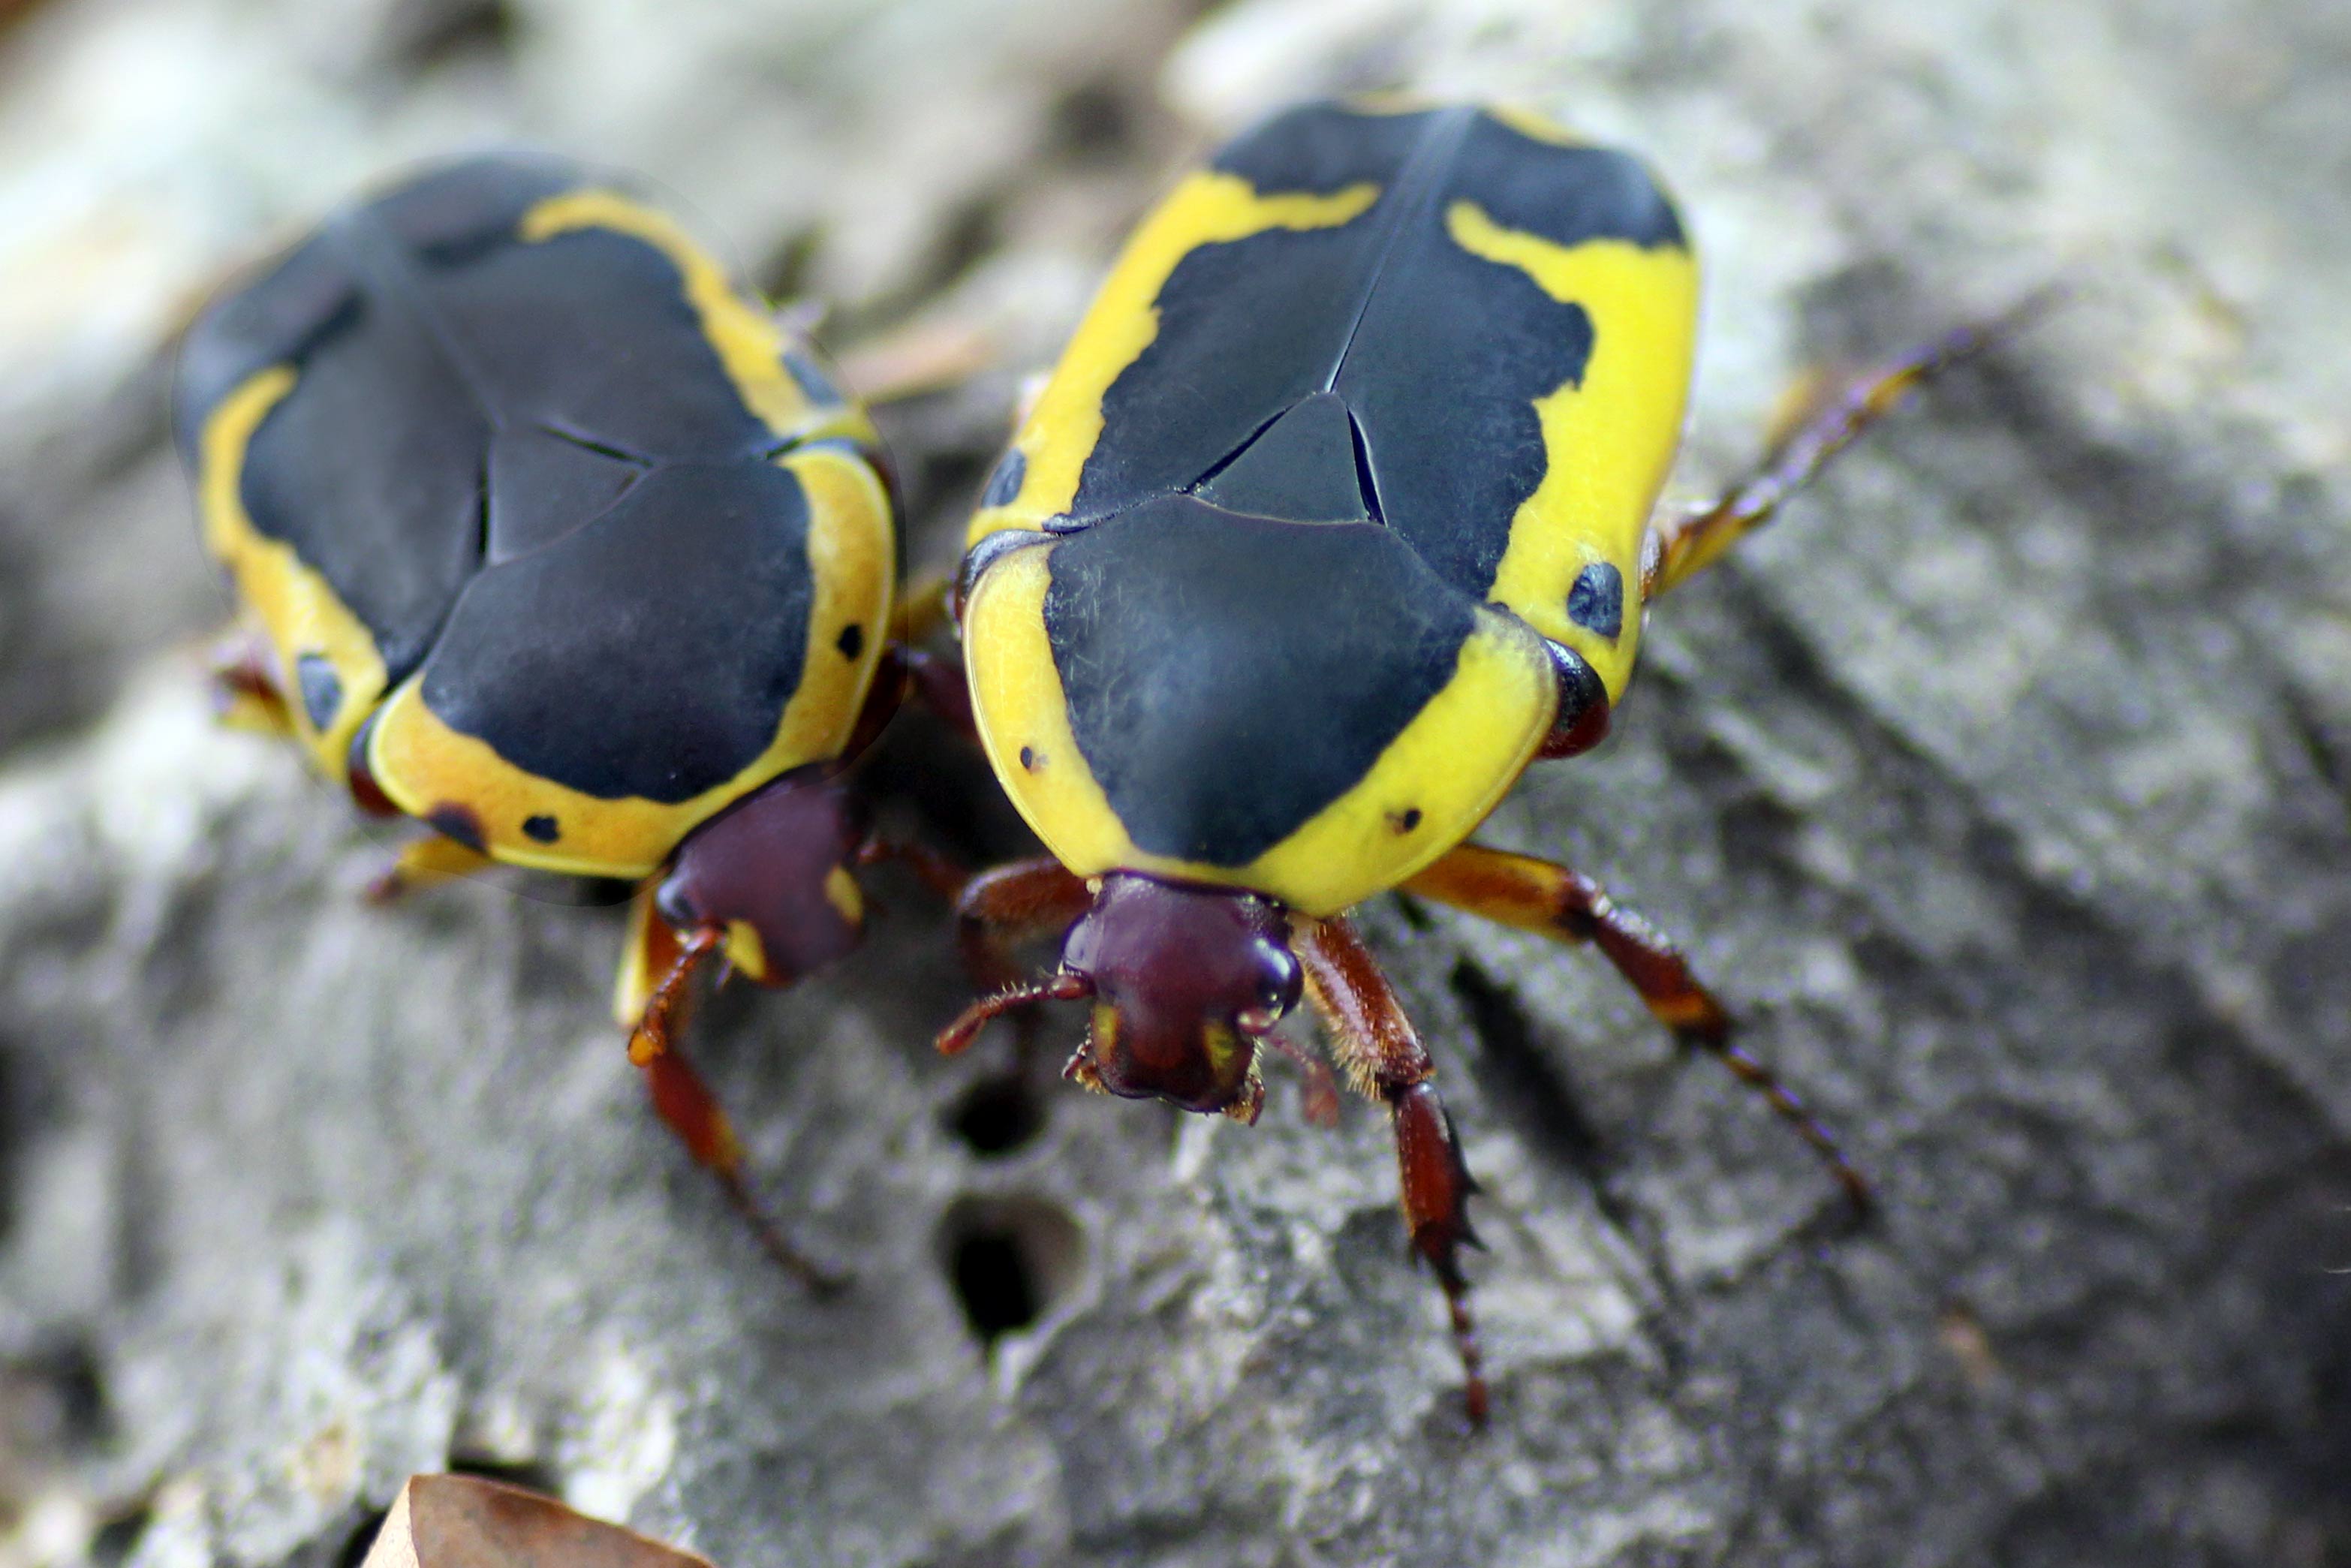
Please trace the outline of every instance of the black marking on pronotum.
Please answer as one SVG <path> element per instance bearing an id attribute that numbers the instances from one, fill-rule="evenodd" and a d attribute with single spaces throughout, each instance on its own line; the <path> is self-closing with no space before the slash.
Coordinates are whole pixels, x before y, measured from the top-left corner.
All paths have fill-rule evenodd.
<path id="1" fill-rule="evenodd" d="M 749 459 L 721 464 L 670 463 L 640 478 L 608 511 L 555 543 L 479 573 L 453 611 L 422 674 L 423 704 L 450 728 L 486 742 L 506 761 L 538 778 L 605 800 L 636 797 L 674 805 L 736 778 L 773 745 L 782 713 L 802 679 L 814 590 L 807 552 L 808 497 L 791 471 Z M 664 619 L 655 636 L 614 609 L 632 603 L 691 607 Z M 559 616 L 542 612 L 544 605 L 577 607 Z"/>
<path id="2" fill-rule="evenodd" d="M 1038 765 L 1038 757 L 1033 747 L 1025 745 L 1019 749 L 1019 759 L 1023 770 L 1033 770 Z"/>
<path id="3" fill-rule="evenodd" d="M 305 714 L 314 730 L 323 733 L 330 728 L 341 707 L 344 695 L 341 683 L 329 660 L 319 653 L 304 653 L 296 662 L 296 674 Z"/>
<path id="4" fill-rule="evenodd" d="M 1307 527 L 1226 512 L 1193 497 L 1166 497 L 1065 538 L 1052 549 L 1043 614 L 1076 745 L 1122 823 L 1142 851 L 1221 866 L 1245 866 L 1359 783 L 1388 746 L 1453 676 L 1476 622 L 1476 603 L 1448 587 L 1395 533 L 1365 521 Z M 1301 616 L 1300 606 L 1325 602 L 1343 583 L 1344 613 Z"/>
<path id="5" fill-rule="evenodd" d="M 1618 568 L 1608 562 L 1594 562 L 1584 566 L 1573 581 L 1566 600 L 1566 613 L 1570 621 L 1599 636 L 1614 641 L 1621 634 L 1623 616 L 1623 581 Z"/>
<path id="6" fill-rule="evenodd" d="M 836 648 L 846 658 L 855 661 L 861 654 L 864 645 L 864 638 L 862 625 L 852 622 L 843 628 L 836 641 Z"/>
<path id="7" fill-rule="evenodd" d="M 480 819 L 472 808 L 459 803 L 444 802 L 434 805 L 424 816 L 424 821 L 446 837 L 477 852 L 486 852 L 486 841 Z"/>
<path id="8" fill-rule="evenodd" d="M 537 814 L 526 818 L 522 825 L 524 833 L 534 841 L 542 843 L 553 843 L 560 837 L 559 828 L 557 819 L 551 815 Z"/>

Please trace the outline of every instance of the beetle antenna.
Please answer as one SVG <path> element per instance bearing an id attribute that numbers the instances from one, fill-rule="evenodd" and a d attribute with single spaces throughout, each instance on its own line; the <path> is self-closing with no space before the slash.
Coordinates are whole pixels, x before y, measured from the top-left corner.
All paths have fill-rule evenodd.
<path id="1" fill-rule="evenodd" d="M 966 1050 L 987 1024 L 1008 1011 L 1047 1001 L 1069 1001 L 1083 999 L 1093 995 L 1092 982 L 1084 976 L 1063 970 L 1040 981 L 1015 985 L 975 1001 L 935 1038 L 936 1047 L 943 1055 L 955 1056 Z"/>

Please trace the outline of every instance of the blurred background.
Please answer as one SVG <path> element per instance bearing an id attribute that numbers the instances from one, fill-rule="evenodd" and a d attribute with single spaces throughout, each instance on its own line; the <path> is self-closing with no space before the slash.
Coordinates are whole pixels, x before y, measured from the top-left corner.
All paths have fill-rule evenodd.
<path id="1" fill-rule="evenodd" d="M 0 1565 L 351 1563 L 406 1472 L 456 1465 L 534 1484 L 733 1563 L 2351 1563 L 2351 14 L 2326 0 L 1956 0 L 1897 8 L 1842 0 L 9 0 L 0 32 Z M 1531 779 L 1485 836 L 1571 860 L 1665 924 L 1878 1181 L 1887 1214 L 1861 1237 L 1824 1236 L 1834 1197 L 1803 1151 L 1706 1063 L 1685 1065 L 1597 963 L 1390 899 L 1365 913 L 1438 1056 L 1479 1175 L 1495 1429 L 1465 1436 L 1437 1294 L 1406 1265 L 1383 1127 L 1304 1128 L 1286 1083 L 1253 1131 L 1085 1099 L 998 1056 L 942 1063 L 926 1042 L 964 996 L 935 902 L 886 874 L 868 951 L 790 996 L 722 997 L 697 1047 L 741 1117 L 762 1186 L 861 1278 L 850 1307 L 809 1302 L 774 1276 L 643 1108 L 602 1009 L 617 922 L 469 884 L 378 911 L 356 897 L 382 850 L 291 753 L 209 727 L 197 649 L 225 615 L 164 430 L 172 336 L 210 292 L 361 185 L 449 151 L 527 142 L 651 175 L 775 298 L 817 301 L 843 362 L 935 332 L 985 343 L 984 369 L 882 414 L 909 491 L 914 568 L 943 570 L 1027 375 L 1050 364 L 1121 235 L 1189 158 L 1294 99 L 1386 86 L 1526 102 L 1646 157 L 1680 197 L 1708 274 L 1699 381 L 1677 494 L 1703 496 L 1750 456 L 1773 397 L 1805 364 L 1883 355 L 2059 278 L 2073 300 L 2031 336 L 1928 392 L 1772 530 L 1659 614 L 1640 688 L 1607 752 Z M 916 722 L 880 762 L 905 819 L 975 857 L 1020 846 L 982 772 Z"/>

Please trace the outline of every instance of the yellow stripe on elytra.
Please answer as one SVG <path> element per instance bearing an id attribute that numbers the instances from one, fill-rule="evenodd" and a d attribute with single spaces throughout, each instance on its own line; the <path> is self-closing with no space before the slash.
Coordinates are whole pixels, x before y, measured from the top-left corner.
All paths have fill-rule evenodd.
<path id="1" fill-rule="evenodd" d="M 782 440 L 809 440 L 838 436 L 871 442 L 874 433 L 862 411 L 851 404 L 820 405 L 811 402 L 780 361 L 788 342 L 773 317 L 753 306 L 734 287 L 724 269 L 671 217 L 611 191 L 590 188 L 572 191 L 543 200 L 526 212 L 517 232 L 524 242 L 536 244 L 580 230 L 604 229 L 638 238 L 661 252 L 681 274 L 684 296 L 744 404 Z"/>
<path id="2" fill-rule="evenodd" d="M 1001 529 L 1029 528 L 1069 508 L 1076 495 L 1081 468 L 1102 433 L 1102 399 L 1116 378 L 1155 340 L 1159 325 L 1157 296 L 1184 257 L 1206 245 L 1232 242 L 1270 229 L 1303 230 L 1343 225 L 1369 209 L 1380 194 L 1377 185 L 1363 182 L 1327 195 L 1291 193 L 1261 196 L 1247 181 L 1228 173 L 1204 171 L 1186 178 L 1141 226 L 1120 256 L 1013 443 L 1026 463 L 1022 488 L 1008 504 L 981 509 L 971 523 L 966 546 Z"/>
<path id="3" fill-rule="evenodd" d="M 1452 677 L 1348 791 L 1246 867 L 1220 867 L 1144 852 L 1134 844 L 1077 747 L 1042 616 L 1050 545 L 1002 557 L 982 576 L 966 610 L 966 643 L 977 725 L 991 762 L 1017 808 L 1050 850 L 1073 872 L 1085 877 L 1122 869 L 1259 891 L 1313 917 L 1333 915 L 1409 877 L 1467 837 L 1516 780 L 1552 722 L 1557 690 L 1550 656 L 1522 625 L 1502 613 L 1482 609 Z"/>
<path id="4" fill-rule="evenodd" d="M 894 537 L 889 503 L 872 467 L 836 448 L 816 448 L 787 454 L 778 463 L 796 476 L 806 493 L 810 523 L 807 554 L 815 589 L 800 679 L 766 752 L 731 779 L 681 802 L 592 797 L 528 773 L 501 758 L 488 743 L 450 728 L 423 704 L 420 674 L 393 692 L 370 737 L 370 768 L 382 790 L 401 810 L 422 817 L 443 804 L 462 805 L 475 813 L 488 853 L 500 862 L 567 873 L 635 878 L 651 874 L 688 832 L 739 797 L 793 768 L 838 757 L 848 743 L 884 647 L 895 582 Z M 553 817 L 559 837 L 543 844 L 521 831 L 526 819 Z M 856 659 L 839 650 L 843 631 L 853 623 L 863 634 Z"/>
<path id="5" fill-rule="evenodd" d="M 1489 598 L 1514 611 L 1543 635 L 1573 647 L 1590 662 L 1614 701 L 1629 678 L 1640 628 L 1639 554 L 1648 519 L 1678 443 L 1694 350 L 1697 276 L 1695 261 L 1687 250 L 1598 238 L 1571 247 L 1499 225 L 1473 202 L 1458 201 L 1447 210 L 1447 232 L 1462 249 L 1522 271 L 1554 299 L 1582 307 L 1591 320 L 1593 346 L 1580 382 L 1536 402 L 1550 462 L 1542 483 L 1519 509 Z M 1623 630 L 1615 639 L 1602 637 L 1567 620 L 1567 592 L 1584 566 L 1597 561 L 1616 567 L 1625 594 Z"/>
<path id="6" fill-rule="evenodd" d="M 267 415 L 295 387 L 294 368 L 280 364 L 257 372 L 235 387 L 206 417 L 200 434 L 199 500 L 205 546 L 233 574 L 241 601 L 258 622 L 277 655 L 277 677 L 289 719 L 322 772 L 340 782 L 345 779 L 350 738 L 384 690 L 387 671 L 372 635 L 322 576 L 304 563 L 290 544 L 259 534 L 246 509 L 240 489 L 250 442 Z M 341 704 L 324 732 L 311 723 L 292 673 L 304 656 L 324 657 L 340 683 Z"/>

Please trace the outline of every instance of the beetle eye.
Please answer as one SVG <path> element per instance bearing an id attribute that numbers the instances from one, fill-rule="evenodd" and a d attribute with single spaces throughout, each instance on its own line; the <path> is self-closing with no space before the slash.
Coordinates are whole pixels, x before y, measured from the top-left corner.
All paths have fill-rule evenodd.
<path id="1" fill-rule="evenodd" d="M 1277 946 L 1264 950 L 1258 1001 L 1236 1019 L 1242 1028 L 1255 1034 L 1269 1030 L 1297 1004 L 1302 989 L 1302 969 L 1293 955 Z"/>
<path id="2" fill-rule="evenodd" d="M 674 931 L 689 931 L 700 924 L 699 913 L 690 894 L 678 879 L 673 877 L 664 881 L 655 894 L 655 911 L 658 916 Z"/>

